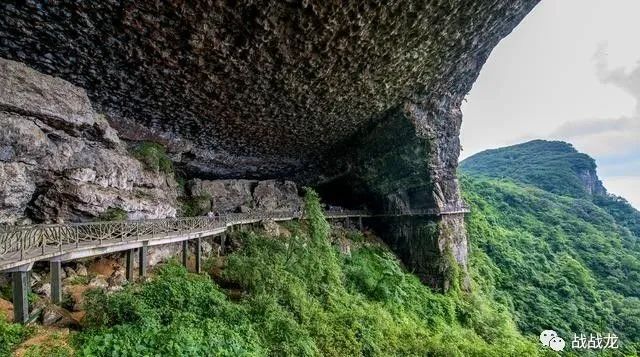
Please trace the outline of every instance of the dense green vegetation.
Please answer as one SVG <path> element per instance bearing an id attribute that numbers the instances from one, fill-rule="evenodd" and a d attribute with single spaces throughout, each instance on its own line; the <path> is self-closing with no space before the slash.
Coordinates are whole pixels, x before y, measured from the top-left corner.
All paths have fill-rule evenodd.
<path id="1" fill-rule="evenodd" d="M 31 330 L 27 327 L 17 324 L 13 324 L 6 321 L 4 316 L 0 313 L 0 356 L 10 356 L 12 350 L 30 334 Z"/>
<path id="2" fill-rule="evenodd" d="M 596 187 L 587 187 L 584 181 L 585 175 L 595 177 L 596 173 L 596 164 L 592 158 L 575 150 L 572 145 L 565 142 L 557 141 L 534 140 L 525 143 L 493 150 L 487 150 L 467 158 L 460 164 L 460 168 L 464 173 L 474 176 L 483 176 L 494 179 L 506 179 L 522 184 L 534 186 L 546 191 L 560 195 L 587 199 L 604 209 L 614 218 L 619 225 L 628 228 L 636 237 L 640 237 L 640 212 L 632 207 L 624 198 L 606 193 L 600 183 L 592 182 Z M 596 192 L 589 192 L 595 188 Z"/>
<path id="3" fill-rule="evenodd" d="M 167 174 L 172 174 L 174 170 L 173 168 L 173 164 L 169 157 L 167 156 L 165 148 L 160 144 L 152 142 L 142 142 L 133 147 L 132 152 L 133 156 L 142 162 L 148 170 L 150 170 Z"/>
<path id="4" fill-rule="evenodd" d="M 594 160 L 586 154 L 578 153 L 568 142 L 535 140 L 521 144 L 492 150 L 487 150 L 472 156 L 461 162 L 460 168 L 463 172 L 473 175 L 482 175 L 498 179 L 507 178 L 515 181 L 533 185 L 549 192 L 583 198 L 589 195 L 579 177 L 580 173 L 587 171 L 595 171 L 596 167 Z"/>
<path id="5" fill-rule="evenodd" d="M 96 356 L 113 355 L 126 356 L 151 355 L 194 356 L 209 355 L 232 356 L 422 356 L 525 356 L 538 354 L 538 344 L 520 337 L 506 309 L 494 306 L 480 294 L 468 294 L 455 289 L 444 295 L 433 293 L 414 276 L 405 272 L 387 249 L 356 234 L 351 237 L 357 246 L 351 256 L 340 255 L 331 243 L 330 231 L 315 194 L 311 192 L 307 196 L 307 209 L 310 219 L 293 230 L 293 236 L 286 239 L 243 233 L 243 248 L 229 257 L 224 276 L 243 290 L 243 297 L 236 301 L 229 299 L 221 288 L 207 276 L 188 273 L 177 264 L 171 264 L 158 270 L 153 280 L 111 295 L 93 293 L 88 299 L 87 329 L 77 337 L 79 355 Z"/>
<path id="6" fill-rule="evenodd" d="M 576 152 L 568 143 L 536 141 L 501 149 L 487 151 L 471 157 L 460 164 L 467 176 L 462 179 L 466 200 L 472 205 L 472 213 L 468 216 L 467 229 L 472 248 L 471 262 L 475 280 L 498 303 L 509 307 L 520 330 L 525 334 L 536 335 L 543 329 L 553 328 L 563 336 L 573 337 L 573 333 L 615 333 L 621 337 L 621 344 L 627 353 L 635 355 L 640 349 L 640 246 L 639 241 L 640 213 L 621 198 L 601 192 L 590 195 L 579 178 L 581 170 L 595 170 L 595 165 L 590 157 Z"/>
<path id="7" fill-rule="evenodd" d="M 597 196 L 593 197 L 593 202 L 600 207 L 604 209 L 613 217 L 614 217 L 617 223 L 629 229 L 636 237 L 640 237 L 640 212 L 631 206 L 624 198 L 613 195 L 606 195 L 602 196 Z"/>
<path id="8" fill-rule="evenodd" d="M 519 328 L 524 334 L 537 335 L 543 330 L 551 328 L 570 339 L 574 333 L 615 333 L 621 337 L 621 344 L 630 352 L 640 351 L 640 289 L 640 251 L 636 237 L 618 225 L 610 215 L 589 201 L 560 196 L 530 187 L 524 187 L 513 183 L 466 177 L 463 181 L 467 201 L 472 205 L 472 212 L 468 218 L 467 230 L 472 246 L 472 263 L 475 281 L 499 303 L 509 307 Z"/>
<path id="9" fill-rule="evenodd" d="M 98 216 L 97 219 L 99 221 L 113 221 L 126 220 L 127 218 L 127 213 L 124 209 L 116 207 L 110 207 Z"/>

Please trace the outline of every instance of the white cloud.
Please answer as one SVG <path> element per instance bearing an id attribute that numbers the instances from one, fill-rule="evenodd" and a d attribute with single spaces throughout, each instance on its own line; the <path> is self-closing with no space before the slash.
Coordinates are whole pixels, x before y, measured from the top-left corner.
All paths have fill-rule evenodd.
<path id="1" fill-rule="evenodd" d="M 594 156 L 603 158 L 613 156 L 629 156 L 630 153 L 640 153 L 640 118 L 622 118 L 618 119 L 602 119 L 566 122 L 559 127 L 548 137 L 555 139 L 565 140 L 571 142 L 579 150 Z"/>
<path id="2" fill-rule="evenodd" d="M 611 84 L 623 90 L 632 96 L 636 101 L 636 108 L 635 113 L 637 118 L 640 111 L 640 62 L 635 64 L 630 71 L 625 66 L 621 66 L 611 69 L 610 70 L 606 48 L 606 44 L 602 44 L 594 56 L 596 64 L 596 68 L 598 77 L 604 84 Z"/>
<path id="3" fill-rule="evenodd" d="M 640 153 L 640 104 L 640 63 L 628 70 L 623 67 L 609 69 L 606 47 L 600 46 L 595 56 L 596 60 L 596 72 L 599 79 L 605 84 L 611 84 L 623 90 L 633 97 L 636 103 L 635 109 L 630 116 L 617 118 L 585 119 L 567 122 L 561 125 L 550 136 L 554 138 L 568 139 L 579 149 L 598 157 L 628 157 L 632 153 Z"/>
<path id="4" fill-rule="evenodd" d="M 602 133 L 605 132 L 619 132 L 632 131 L 640 134 L 640 121 L 638 118 L 624 117 L 623 118 L 611 119 L 589 119 L 578 121 L 567 122 L 559 126 L 552 135 L 570 138 Z"/>

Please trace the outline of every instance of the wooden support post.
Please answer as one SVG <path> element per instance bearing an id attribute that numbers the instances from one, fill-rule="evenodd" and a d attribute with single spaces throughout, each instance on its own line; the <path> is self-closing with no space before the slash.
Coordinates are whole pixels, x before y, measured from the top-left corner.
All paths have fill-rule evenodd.
<path id="1" fill-rule="evenodd" d="M 226 251 L 225 247 L 226 243 L 226 233 L 222 233 L 222 234 L 220 237 L 220 246 L 221 246 L 220 250 L 220 254 L 225 255 L 225 251 Z"/>
<path id="2" fill-rule="evenodd" d="M 363 231 L 363 220 L 361 216 L 359 218 L 358 216 L 359 230 L 362 231 Z"/>
<path id="3" fill-rule="evenodd" d="M 187 267 L 188 257 L 188 240 L 184 240 L 182 243 L 182 264 L 186 267 Z"/>
<path id="4" fill-rule="evenodd" d="M 199 274 L 201 273 L 201 262 L 202 256 L 201 245 L 202 247 L 201 237 L 198 237 L 196 240 L 195 262 L 195 272 Z"/>
<path id="5" fill-rule="evenodd" d="M 350 222 L 350 218 L 348 217 L 346 217 L 346 226 L 345 228 L 349 229 L 351 226 Z"/>
<path id="6" fill-rule="evenodd" d="M 126 272 L 126 278 L 128 282 L 133 282 L 133 276 L 134 256 L 133 249 L 130 249 L 126 251 L 126 257 L 125 262 L 126 268 L 125 266 Z"/>
<path id="7" fill-rule="evenodd" d="M 145 277 L 147 272 L 148 257 L 147 250 L 148 250 L 146 245 L 143 245 L 143 246 L 139 248 L 138 255 L 139 270 L 138 270 L 140 278 Z"/>
<path id="8" fill-rule="evenodd" d="M 13 304 L 14 310 L 14 322 L 19 323 L 26 323 L 29 318 L 29 306 L 28 302 L 29 282 L 29 271 L 13 271 L 12 276 Z"/>
<path id="9" fill-rule="evenodd" d="M 62 300 L 61 277 L 61 273 L 62 269 L 61 265 L 61 261 L 50 261 L 50 265 L 51 301 L 55 304 L 60 304 Z"/>

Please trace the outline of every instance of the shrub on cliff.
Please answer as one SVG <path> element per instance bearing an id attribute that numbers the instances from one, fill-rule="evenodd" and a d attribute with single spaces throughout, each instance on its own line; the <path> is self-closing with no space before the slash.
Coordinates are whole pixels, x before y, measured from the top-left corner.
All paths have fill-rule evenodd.
<path id="1" fill-rule="evenodd" d="M 127 218 L 127 212 L 121 208 L 115 207 L 109 207 L 109 208 L 99 215 L 97 218 L 98 221 L 117 221 L 126 220 Z"/>
<path id="2" fill-rule="evenodd" d="M 155 172 L 161 172 L 167 174 L 173 174 L 173 164 L 167 155 L 164 147 L 158 143 L 150 142 L 143 142 L 136 145 L 132 150 L 132 154 L 145 165 L 146 168 Z"/>
<path id="3" fill-rule="evenodd" d="M 179 202 L 181 203 L 180 210 L 180 215 L 187 217 L 195 217 L 204 215 L 211 210 L 211 195 L 201 195 L 199 196 L 191 196 L 179 197 Z"/>

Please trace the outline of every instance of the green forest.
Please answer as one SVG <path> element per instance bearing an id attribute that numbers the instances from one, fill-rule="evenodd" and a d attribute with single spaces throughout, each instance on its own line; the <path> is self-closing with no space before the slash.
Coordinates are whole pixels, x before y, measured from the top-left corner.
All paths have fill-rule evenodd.
<path id="1" fill-rule="evenodd" d="M 354 231 L 332 230 L 324 217 L 317 194 L 307 191 L 306 210 L 309 219 L 302 224 L 290 224 L 291 238 L 271 237 L 255 232 L 236 232 L 244 246 L 230 256 L 223 277 L 227 287 L 223 288 L 208 276 L 190 273 L 176 262 L 157 268 L 153 279 L 145 283 L 129 285 L 125 290 L 108 295 L 98 292 L 89 294 L 86 303 L 87 314 L 84 329 L 73 336 L 69 346 L 36 347 L 30 355 L 130 356 L 523 356 L 540 354 L 541 349 L 532 338 L 524 338 L 517 330 L 507 309 L 488 300 L 480 293 L 467 293 L 455 288 L 444 294 L 433 292 L 403 268 L 391 252 L 373 236 L 366 236 Z M 0 344 L 6 354 L 29 333 L 27 328 L 0 322 Z M 334 243 L 344 239 L 352 244 L 352 255 L 340 254 Z M 233 291 L 242 291 L 239 297 L 229 293 Z"/>
<path id="2" fill-rule="evenodd" d="M 581 179 L 586 169 L 595 176 L 595 161 L 566 143 L 537 140 L 526 143 L 480 153 L 461 162 L 462 182 L 465 198 L 473 208 L 467 220 L 467 229 L 472 248 L 471 264 L 475 282 L 500 305 L 508 306 L 520 331 L 526 335 L 535 335 L 545 329 L 553 329 L 566 339 L 574 334 L 614 333 L 620 337 L 621 350 L 635 356 L 640 348 L 640 247 L 638 240 L 640 213 L 622 198 L 602 192 L 589 193 Z"/>
<path id="3" fill-rule="evenodd" d="M 590 355 L 570 348 L 573 333 L 614 333 L 620 338 L 618 350 L 594 351 L 591 355 L 635 356 L 640 350 L 640 250 L 635 230 L 638 212 L 622 199 L 604 194 L 596 197 L 580 193 L 574 169 L 594 169 L 593 162 L 581 154 L 574 155 L 579 162 L 571 165 L 571 152 L 561 157 L 541 168 L 529 164 L 510 173 L 479 169 L 483 163 L 472 157 L 474 165 L 462 164 L 461 182 L 465 200 L 472 206 L 466 220 L 470 249 L 471 292 L 463 291 L 456 285 L 445 294 L 432 292 L 404 267 L 378 237 L 371 234 L 331 228 L 324 217 L 318 194 L 308 189 L 305 208 L 310 220 L 287 224 L 291 237 L 271 237 L 260 231 L 234 233 L 243 246 L 228 257 L 222 277 L 214 280 L 208 275 L 192 274 L 175 262 L 157 268 L 152 279 L 109 295 L 98 292 L 88 294 L 86 305 L 87 313 L 83 328 L 70 336 L 69 344 L 32 347 L 25 355 L 80 356 L 548 356 L 559 355 L 537 342 L 541 330 L 554 329 L 568 342 L 563 356 Z M 0 356 L 8 354 L 31 333 L 30 328 L 0 321 Z M 549 188 L 524 171 L 552 172 L 567 176 L 556 180 L 565 186 Z M 545 155 L 538 142 L 528 153 L 537 157 Z M 351 254 L 341 254 L 338 245 L 349 242 Z M 500 157 L 487 157 L 493 168 L 501 162 Z"/>

